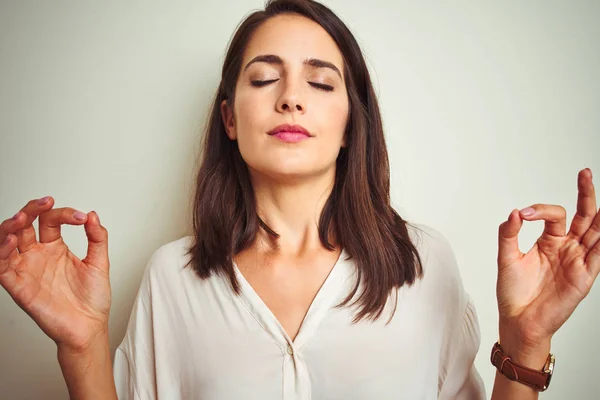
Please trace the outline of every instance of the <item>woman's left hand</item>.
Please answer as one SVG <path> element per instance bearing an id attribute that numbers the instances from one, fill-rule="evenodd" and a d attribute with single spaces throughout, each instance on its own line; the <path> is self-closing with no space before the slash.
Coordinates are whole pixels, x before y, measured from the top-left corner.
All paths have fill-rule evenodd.
<path id="1" fill-rule="evenodd" d="M 572 221 L 568 232 L 566 232 L 566 212 L 563 207 L 556 205 L 536 204 L 524 210 L 513 210 L 507 221 L 500 225 L 499 236 L 497 297 L 500 321 L 500 340 L 508 343 L 514 351 L 525 352 L 541 348 L 543 353 L 548 350 L 552 336 L 565 322 L 589 292 L 600 270 L 600 213 L 597 207 L 591 170 L 585 169 L 578 173 L 578 191 L 577 212 Z M 526 255 L 521 252 L 518 245 L 518 235 L 524 220 L 531 221 L 544 220 L 544 231 Z"/>

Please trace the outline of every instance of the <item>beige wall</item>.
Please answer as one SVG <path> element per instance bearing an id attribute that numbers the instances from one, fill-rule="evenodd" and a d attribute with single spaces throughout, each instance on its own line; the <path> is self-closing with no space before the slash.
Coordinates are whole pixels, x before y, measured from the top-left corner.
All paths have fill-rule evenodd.
<path id="1" fill-rule="evenodd" d="M 600 23 L 600 1 L 458 2 L 452 7 L 440 2 L 435 8 L 408 1 L 329 1 L 325 2 L 341 15 L 356 34 L 366 54 L 380 98 L 391 158 L 393 201 L 404 217 L 436 227 L 448 237 L 457 255 L 467 290 L 473 295 L 481 319 L 482 346 L 476 362 L 491 394 L 494 370 L 487 358 L 498 331 L 495 296 L 497 227 L 512 210 L 537 202 L 563 204 L 573 216 L 576 198 L 576 174 L 580 168 L 591 167 L 600 183 Z M 110 231 L 113 295 L 111 330 L 113 349 L 121 341 L 144 265 L 157 246 L 184 235 L 189 221 L 188 203 L 196 146 L 210 100 L 216 88 L 224 49 L 235 27 L 247 12 L 262 5 L 260 0 L 173 2 L 104 2 L 0 0 L 0 220 L 12 216 L 28 199 L 54 195 L 57 207 L 70 206 L 86 211 L 96 210 Z M 55 346 L 4 291 L 0 291 L 0 397 L 4 399 L 64 399 L 67 394 L 56 359 Z M 556 373 L 546 399 L 593 399 L 600 389 L 595 366 L 600 349 L 600 290 L 597 286 L 556 336 L 552 346 L 557 358 Z M 76 255 L 86 254 L 83 228 L 66 227 L 63 234 Z M 540 223 L 529 223 L 522 234 L 522 249 L 527 251 L 541 230 Z"/>

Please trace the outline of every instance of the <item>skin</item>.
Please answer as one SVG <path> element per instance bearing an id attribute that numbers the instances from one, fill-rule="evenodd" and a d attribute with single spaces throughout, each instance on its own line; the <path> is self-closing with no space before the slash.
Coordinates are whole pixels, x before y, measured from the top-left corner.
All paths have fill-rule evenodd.
<path id="1" fill-rule="evenodd" d="M 333 187 L 337 157 L 341 147 L 345 146 L 344 133 L 348 118 L 349 102 L 345 84 L 343 57 L 335 42 L 320 25 L 304 17 L 285 15 L 271 18 L 256 30 L 244 53 L 241 72 L 236 85 L 235 101 L 231 109 L 224 101 L 222 107 L 223 121 L 230 139 L 237 140 L 240 151 L 248 167 L 256 195 L 259 214 L 281 237 L 276 245 L 262 234 L 250 248 L 237 255 L 235 261 L 244 276 L 278 319 L 292 340 L 296 335 L 310 304 L 339 256 L 341 249 L 331 252 L 323 248 L 318 236 L 318 218 Z M 281 124 L 301 124 L 313 137 L 297 143 L 286 143 L 266 133 Z M 276 55 L 281 62 L 251 62 L 262 55 Z M 304 63 L 309 59 L 320 59 L 336 68 L 320 67 Z M 270 82 L 258 88 L 251 83 L 256 80 Z"/>
<path id="2" fill-rule="evenodd" d="M 11 218 L 3 221 L 0 227 L 0 283 L 13 299 L 57 345 L 57 356 L 71 399 L 117 399 L 113 376 L 108 334 L 108 321 L 111 295 L 109 278 L 108 233 L 100 223 L 98 215 L 93 211 L 86 214 L 69 207 L 53 209 L 54 199 L 50 196 L 30 201 Z M 88 239 L 88 250 L 85 258 L 81 260 L 70 252 L 61 235 L 61 225 L 83 226 Z M 38 224 L 37 232 L 33 225 L 37 218 Z"/>
<path id="3" fill-rule="evenodd" d="M 222 104 L 223 119 L 229 139 L 238 141 L 241 153 L 248 166 L 257 197 L 259 215 L 281 236 L 277 245 L 260 235 L 250 248 L 236 257 L 236 263 L 245 277 L 278 318 L 290 336 L 294 338 L 308 307 L 339 255 L 339 246 L 332 252 L 323 249 L 318 237 L 317 221 L 334 181 L 336 156 L 345 142 L 343 134 L 348 115 L 348 103 L 343 74 L 339 76 L 329 68 L 308 67 L 303 62 L 310 57 L 325 60 L 343 72 L 343 59 L 334 42 L 320 26 L 299 16 L 280 16 L 270 20 L 257 30 L 244 54 L 244 66 L 259 54 L 275 54 L 282 60 L 281 64 L 255 63 L 241 73 L 236 86 L 236 99 L 232 108 Z M 0 283 L 13 299 L 57 345 L 58 358 L 71 398 L 116 399 L 108 341 L 108 317 L 111 296 L 109 279 L 108 234 L 95 212 L 80 215 L 72 208 L 54 208 L 54 198 L 29 201 L 16 215 L 0 223 Z M 516 362 L 530 368 L 541 369 L 550 349 L 551 338 L 589 292 L 600 270 L 600 223 L 591 171 L 586 169 L 579 172 L 577 212 L 567 232 L 565 209 L 558 205 L 534 204 L 531 216 L 523 210 L 513 210 L 499 228 L 497 297 L 499 310 L 499 336 L 504 351 Z M 491 399 L 537 399 L 537 393 L 525 386 L 508 380 L 498 372 Z M 71 253 L 61 237 L 60 228 L 64 224 L 84 227 L 88 242 L 87 256 L 81 261 Z M 295 144 L 283 143 L 265 133 L 282 123 L 301 124 L 312 133 L 312 138 Z M 545 229 L 533 248 L 525 255 L 518 248 L 518 234 L 525 221 L 544 220 Z M 249 84 L 252 79 L 278 79 L 260 88 Z M 334 86 L 332 93 L 314 86 L 314 81 Z M 37 232 L 33 225 L 37 219 L 39 224 Z"/>
<path id="4" fill-rule="evenodd" d="M 551 339 L 556 332 L 567 320 L 590 291 L 600 271 L 600 220 L 591 170 L 585 169 L 578 173 L 578 190 L 577 211 L 567 230 L 566 210 L 560 205 L 536 204 L 522 210 L 513 210 L 506 221 L 499 226 L 497 295 L 499 314 L 499 339 L 504 352 L 518 364 L 537 370 L 542 370 L 551 347 Z M 538 394 L 524 385 L 510 381 L 497 372 L 492 399 L 538 399 Z M 544 221 L 544 231 L 530 250 L 526 253 L 520 252 L 518 244 L 518 235 L 524 221 Z"/>

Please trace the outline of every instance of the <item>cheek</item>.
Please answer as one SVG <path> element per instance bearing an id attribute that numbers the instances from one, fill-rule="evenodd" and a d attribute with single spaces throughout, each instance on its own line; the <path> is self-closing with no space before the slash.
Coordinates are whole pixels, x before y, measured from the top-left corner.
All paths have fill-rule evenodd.
<path id="1" fill-rule="evenodd" d="M 341 98 L 333 102 L 330 102 L 319 109 L 320 119 L 322 123 L 323 130 L 332 133 L 331 137 L 337 141 L 341 140 L 344 134 L 349 114 L 349 104 L 347 98 Z"/>
<path id="2" fill-rule="evenodd" d="M 260 101 L 256 96 L 250 96 L 246 93 L 241 92 L 235 99 L 235 119 L 236 133 L 238 145 L 242 157 L 246 162 L 251 164 L 253 160 L 257 157 L 261 147 L 262 147 L 261 140 L 264 140 L 260 134 L 264 128 L 263 117 L 265 113 L 264 101 Z"/>
<path id="3" fill-rule="evenodd" d="M 259 111 L 260 107 L 258 103 L 252 99 L 250 96 L 242 95 L 236 98 L 235 107 L 235 120 L 237 128 L 237 132 L 238 136 L 243 135 L 246 130 L 250 127 L 255 124 L 255 117 Z"/>
<path id="4" fill-rule="evenodd" d="M 256 133 L 262 132 L 266 128 L 265 123 L 272 115 L 274 110 L 272 105 L 273 100 L 267 97 L 267 95 L 254 90 L 246 90 L 246 88 L 241 88 L 236 96 L 235 103 L 235 112 L 236 132 L 239 140 L 245 141 L 252 140 L 249 136 L 256 136 Z"/>

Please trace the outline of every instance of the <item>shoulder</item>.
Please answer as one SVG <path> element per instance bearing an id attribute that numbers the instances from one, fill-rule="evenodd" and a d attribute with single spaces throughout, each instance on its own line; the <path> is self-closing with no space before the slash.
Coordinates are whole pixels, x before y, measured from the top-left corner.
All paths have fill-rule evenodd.
<path id="1" fill-rule="evenodd" d="M 146 270 L 154 275 L 167 273 L 185 265 L 189 259 L 188 250 L 192 242 L 192 236 L 185 236 L 175 240 L 164 244 L 152 253 L 147 265 Z"/>
<path id="2" fill-rule="evenodd" d="M 442 263 L 447 268 L 451 269 L 457 264 L 455 254 L 447 237 L 438 230 L 430 226 L 423 224 L 412 223 L 406 225 L 412 242 L 415 246 L 425 267 Z"/>
<path id="3" fill-rule="evenodd" d="M 412 223 L 408 227 L 410 237 L 420 256 L 423 268 L 423 276 L 421 284 L 428 295 L 426 296 L 431 299 L 439 299 L 440 303 L 446 307 L 451 304 L 455 305 L 458 310 L 464 310 L 468 301 L 468 295 L 465 291 L 463 286 L 462 279 L 458 262 L 449 240 L 442 232 L 430 226 Z"/>
<path id="4" fill-rule="evenodd" d="M 160 292 L 167 293 L 175 288 L 179 288 L 197 280 L 193 269 L 187 266 L 191 257 L 187 252 L 192 242 L 192 236 L 185 236 L 176 240 L 163 244 L 151 254 L 146 264 L 142 274 L 140 291 L 143 297 L 154 297 Z"/>

